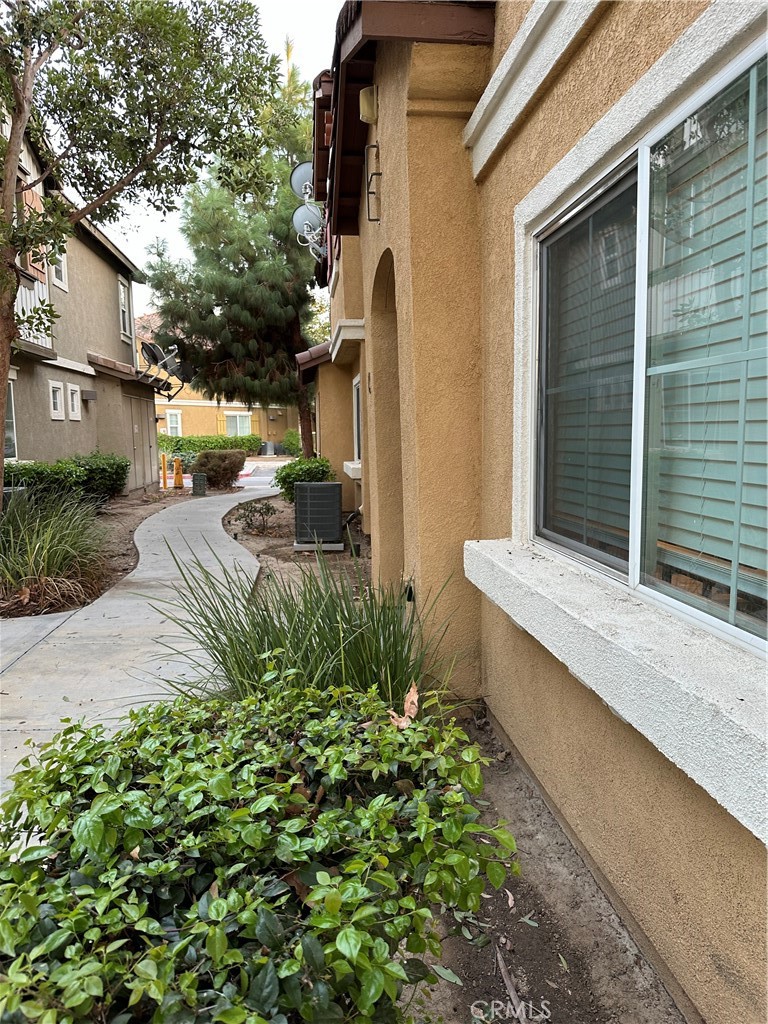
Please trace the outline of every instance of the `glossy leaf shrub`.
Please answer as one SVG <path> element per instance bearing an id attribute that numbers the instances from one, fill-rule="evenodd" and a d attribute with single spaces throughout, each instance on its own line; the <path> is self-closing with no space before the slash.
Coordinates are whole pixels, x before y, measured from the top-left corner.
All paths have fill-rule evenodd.
<path id="1" fill-rule="evenodd" d="M 334 474 L 329 460 L 323 457 L 299 458 L 279 468 L 276 472 L 274 478 L 276 484 L 280 490 L 282 498 L 292 504 L 295 500 L 295 484 L 301 482 L 322 482 L 334 480 Z"/>
<path id="2" fill-rule="evenodd" d="M 425 718 L 400 729 L 391 723 L 384 703 L 372 695 L 291 690 L 290 675 L 268 667 L 276 688 L 266 699 L 148 706 L 132 713 L 130 724 L 114 736 L 72 724 L 17 775 L 0 826 L 0 1020 L 55 1022 L 206 1021 L 239 1024 L 402 1020 L 397 1004 L 405 986 L 451 973 L 424 960 L 441 955 L 432 909 L 452 909 L 464 928 L 470 929 L 487 878 L 498 887 L 513 867 L 514 841 L 505 828 L 481 825 L 473 798 L 482 788 L 480 752 L 455 725 Z"/>

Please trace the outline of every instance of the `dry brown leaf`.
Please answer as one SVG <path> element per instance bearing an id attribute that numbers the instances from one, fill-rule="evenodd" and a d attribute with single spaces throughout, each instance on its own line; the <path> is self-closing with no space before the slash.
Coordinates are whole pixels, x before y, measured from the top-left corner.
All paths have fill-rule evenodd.
<path id="1" fill-rule="evenodd" d="M 515 905 L 514 895 L 506 888 L 504 890 L 507 896 L 508 906 L 511 909 L 513 909 Z"/>
<path id="2" fill-rule="evenodd" d="M 418 689 L 415 682 L 413 682 L 406 696 L 404 704 L 404 710 L 405 716 L 414 719 L 418 713 L 419 701 Z"/>
<path id="3" fill-rule="evenodd" d="M 219 895 L 219 888 L 217 880 L 214 880 L 211 885 L 209 889 L 210 894 L 212 899 L 217 899 Z"/>
<path id="4" fill-rule="evenodd" d="M 29 603 L 31 594 L 29 587 L 22 587 L 19 591 L 19 596 L 21 604 L 25 606 Z"/>
<path id="5" fill-rule="evenodd" d="M 308 886 L 302 882 L 296 871 L 292 871 L 282 876 L 282 880 L 294 889 L 300 900 L 305 901 L 310 891 Z"/>
<path id="6" fill-rule="evenodd" d="M 129 856 L 135 861 L 139 859 L 140 848 L 141 847 L 137 846 L 130 851 Z"/>

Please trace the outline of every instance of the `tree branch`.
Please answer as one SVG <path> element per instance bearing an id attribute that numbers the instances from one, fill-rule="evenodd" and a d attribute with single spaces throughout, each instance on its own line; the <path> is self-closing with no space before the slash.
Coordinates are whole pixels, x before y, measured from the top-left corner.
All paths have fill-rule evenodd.
<path id="1" fill-rule="evenodd" d="M 167 137 L 158 139 L 152 149 L 148 151 L 134 167 L 115 182 L 100 195 L 80 209 L 73 211 L 69 218 L 70 224 L 76 224 L 90 215 L 133 183 L 140 174 L 147 169 L 158 155 L 169 146 L 172 140 Z"/>

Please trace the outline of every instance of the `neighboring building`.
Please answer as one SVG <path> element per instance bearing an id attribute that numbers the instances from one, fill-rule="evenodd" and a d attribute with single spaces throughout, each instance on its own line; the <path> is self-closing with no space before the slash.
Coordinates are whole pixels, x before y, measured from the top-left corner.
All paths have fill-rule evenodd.
<path id="1" fill-rule="evenodd" d="M 236 436 L 258 434 L 263 442 L 279 444 L 288 429 L 298 430 L 298 417 L 296 408 L 283 406 L 257 407 L 249 410 L 245 404 L 222 402 L 207 398 L 187 384 L 179 390 L 177 385 L 169 394 L 157 394 L 156 413 L 159 431 L 172 436 L 207 435 L 223 435 Z M 136 318 L 136 339 L 139 364 L 146 369 L 152 370 L 141 351 L 141 342 L 153 342 L 153 332 L 159 326 L 160 316 L 155 313 Z"/>
<path id="2" fill-rule="evenodd" d="M 132 463 L 126 490 L 155 487 L 158 480 L 153 389 L 136 370 L 132 305 L 132 283 L 141 272 L 99 228 L 83 220 L 68 241 L 65 256 L 54 265 L 28 260 L 18 269 L 21 279 L 16 305 L 19 312 L 28 311 L 41 302 L 50 302 L 58 313 L 51 332 L 24 337 L 12 357 L 5 428 L 5 458 L 50 461 L 95 450 L 127 456 Z M 25 146 L 22 163 L 28 176 L 37 176 L 35 155 Z M 43 186 L 36 186 L 33 193 L 23 193 L 29 205 L 39 202 Z"/>
<path id="3" fill-rule="evenodd" d="M 301 357 L 302 371 L 318 380 L 318 447 L 347 483 L 346 505 L 362 500 L 376 579 L 412 578 L 417 601 L 425 601 L 448 581 L 440 605 L 452 617 L 449 640 L 462 656 L 454 682 L 464 697 L 481 696 L 654 959 L 683 1010 L 723 1024 L 766 1020 L 766 332 L 766 6 L 755 2 L 642 2 L 387 3 L 355 0 L 340 11 L 332 71 L 315 79 L 314 197 L 328 207 L 328 254 L 318 276 L 330 285 L 332 342 Z"/>

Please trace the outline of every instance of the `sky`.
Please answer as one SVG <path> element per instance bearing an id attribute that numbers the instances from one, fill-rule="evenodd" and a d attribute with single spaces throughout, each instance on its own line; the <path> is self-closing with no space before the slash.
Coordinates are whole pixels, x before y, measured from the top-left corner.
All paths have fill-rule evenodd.
<path id="1" fill-rule="evenodd" d="M 260 13 L 262 34 L 270 51 L 283 56 L 287 37 L 293 42 L 293 60 L 306 80 L 310 82 L 321 71 L 330 66 L 333 50 L 336 20 L 343 0 L 256 0 Z M 171 214 L 164 220 L 159 220 L 156 211 L 144 211 L 134 206 L 120 223 L 111 227 L 108 232 L 131 259 L 141 267 L 147 260 L 146 248 L 159 237 L 167 240 L 170 256 L 184 256 L 186 249 L 178 228 L 178 215 Z M 151 292 L 146 286 L 134 286 L 134 315 L 141 315 L 151 308 Z"/>

